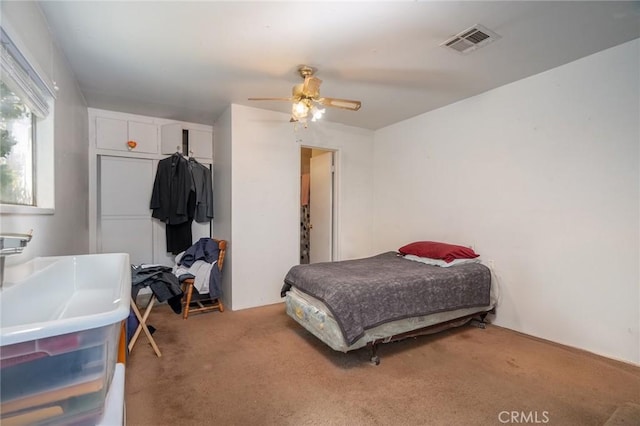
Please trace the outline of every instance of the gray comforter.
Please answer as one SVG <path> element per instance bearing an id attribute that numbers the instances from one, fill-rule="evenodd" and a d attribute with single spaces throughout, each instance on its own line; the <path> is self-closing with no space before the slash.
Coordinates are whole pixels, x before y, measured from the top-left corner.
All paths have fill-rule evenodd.
<path id="1" fill-rule="evenodd" d="M 324 302 L 330 310 L 341 329 L 348 345 L 352 344 L 363 335 L 365 330 L 393 320 L 464 308 L 490 305 L 490 269 L 479 263 L 472 263 L 443 268 L 404 259 L 395 252 L 387 252 L 369 258 L 295 266 L 290 269 L 284 280 L 282 295 L 292 286 Z"/>

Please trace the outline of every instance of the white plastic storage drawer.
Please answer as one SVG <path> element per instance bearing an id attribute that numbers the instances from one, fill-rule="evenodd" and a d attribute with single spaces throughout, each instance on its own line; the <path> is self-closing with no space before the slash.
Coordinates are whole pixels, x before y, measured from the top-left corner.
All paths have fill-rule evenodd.
<path id="1" fill-rule="evenodd" d="M 120 322 L 110 325 L 36 340 L 18 343 L 0 348 L 0 424 L 23 425 L 89 425 L 96 424 L 102 416 L 106 397 L 116 364 L 120 329 Z"/>

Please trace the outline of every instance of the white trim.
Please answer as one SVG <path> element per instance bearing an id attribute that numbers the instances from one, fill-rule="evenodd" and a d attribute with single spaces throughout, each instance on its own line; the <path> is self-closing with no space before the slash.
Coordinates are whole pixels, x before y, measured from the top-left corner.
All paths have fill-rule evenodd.
<path id="1" fill-rule="evenodd" d="M 40 118 L 36 120 L 35 162 L 36 178 L 34 182 L 35 196 L 35 201 L 37 208 L 55 210 L 55 103 L 52 98 L 50 101 L 50 112 L 46 118 Z"/>
<path id="2" fill-rule="evenodd" d="M 341 203 L 340 198 L 341 190 L 340 192 L 341 184 L 340 179 L 342 170 L 341 163 L 342 153 L 341 149 L 335 148 L 331 150 L 333 151 L 333 198 L 333 209 L 334 207 L 333 215 L 334 219 L 333 226 L 333 261 L 339 261 L 343 260 L 341 250 L 342 245 L 340 242 L 340 207 Z"/>
<path id="3" fill-rule="evenodd" d="M 4 215 L 5 214 L 33 215 L 51 215 L 56 211 L 52 208 L 46 208 L 31 206 L 20 205 L 0 204 L 0 214 Z"/>

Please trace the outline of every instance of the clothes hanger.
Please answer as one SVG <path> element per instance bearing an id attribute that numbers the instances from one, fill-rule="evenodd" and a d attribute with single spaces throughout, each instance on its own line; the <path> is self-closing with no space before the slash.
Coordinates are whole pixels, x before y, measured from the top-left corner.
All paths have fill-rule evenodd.
<path id="1" fill-rule="evenodd" d="M 182 146 L 178 145 L 176 148 L 176 152 L 172 155 L 177 155 L 185 159 L 190 160 L 193 155 L 193 151 L 190 150 L 188 155 L 185 155 L 182 151 Z"/>

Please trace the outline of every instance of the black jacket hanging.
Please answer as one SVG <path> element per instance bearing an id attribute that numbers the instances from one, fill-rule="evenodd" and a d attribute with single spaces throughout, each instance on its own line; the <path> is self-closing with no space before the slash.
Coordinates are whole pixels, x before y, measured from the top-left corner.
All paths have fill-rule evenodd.
<path id="1" fill-rule="evenodd" d="M 150 205 L 153 210 L 152 217 L 165 222 L 167 251 L 176 254 L 186 249 L 192 245 L 192 232 L 191 227 L 195 212 L 196 201 L 195 190 L 188 160 L 178 153 L 159 161 L 154 184 Z"/>
<path id="2" fill-rule="evenodd" d="M 187 204 L 187 209 L 189 217 L 187 221 L 177 225 L 167 224 L 165 226 L 167 252 L 171 252 L 174 255 L 184 251 L 192 245 L 192 224 L 195 212 L 196 200 L 195 191 L 190 191 Z"/>
<path id="3" fill-rule="evenodd" d="M 171 156 L 159 161 L 156 173 L 150 205 L 152 211 L 152 217 L 160 220 L 168 224 L 175 225 L 189 221 L 188 202 L 189 196 L 193 186 L 191 175 L 188 162 L 182 155 L 176 153 Z"/>

